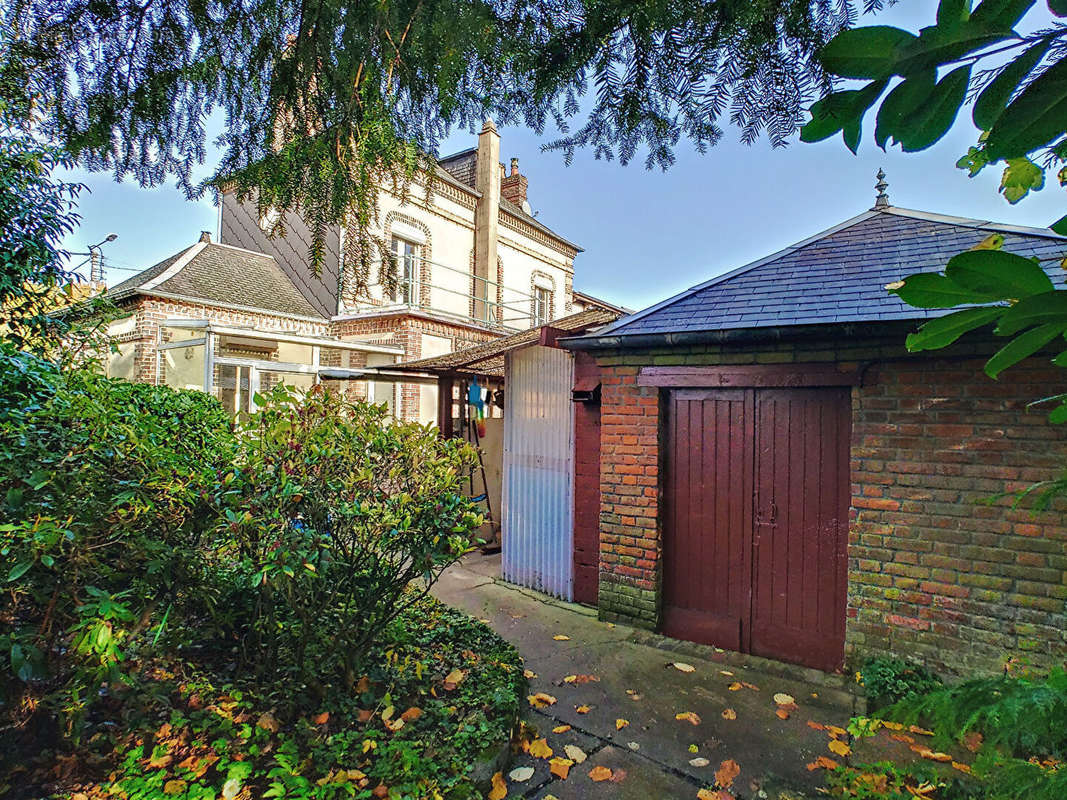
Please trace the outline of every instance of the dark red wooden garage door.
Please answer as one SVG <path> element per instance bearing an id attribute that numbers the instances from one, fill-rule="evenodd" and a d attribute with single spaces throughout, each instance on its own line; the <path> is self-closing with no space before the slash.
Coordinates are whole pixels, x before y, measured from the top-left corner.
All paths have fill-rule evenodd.
<path id="1" fill-rule="evenodd" d="M 849 497 L 849 395 L 847 387 L 788 389 L 673 390 L 669 406 L 664 559 L 664 631 L 674 636 L 829 670 L 839 668 L 843 659 L 847 567 L 846 558 Z"/>

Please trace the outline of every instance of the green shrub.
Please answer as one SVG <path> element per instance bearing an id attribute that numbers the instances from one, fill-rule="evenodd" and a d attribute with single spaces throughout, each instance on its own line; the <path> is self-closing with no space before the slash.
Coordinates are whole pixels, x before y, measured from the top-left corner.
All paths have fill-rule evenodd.
<path id="1" fill-rule="evenodd" d="M 897 702 L 911 696 L 924 694 L 943 685 L 941 679 L 934 673 L 924 666 L 908 662 L 898 658 L 878 657 L 867 660 L 863 665 L 860 675 L 872 708 L 880 708 Z"/>
<path id="2" fill-rule="evenodd" d="M 204 586 L 207 563 L 201 538 L 215 526 L 209 491 L 219 466 L 230 459 L 232 438 L 226 417 L 216 401 L 202 394 L 109 379 L 85 371 L 62 371 L 41 359 L 0 346 L 0 582 L 0 658 L 7 662 L 0 674 L 0 690 L 6 704 L 21 702 L 44 717 L 61 715 L 68 735 L 76 735 L 79 721 L 97 696 L 100 683 L 121 681 L 126 661 L 172 608 L 186 602 Z"/>
<path id="3" fill-rule="evenodd" d="M 220 554 L 222 561 L 233 560 L 230 605 L 238 610 L 243 664 L 265 678 L 296 677 L 321 693 L 323 684 L 337 679 L 351 686 L 364 650 L 415 597 L 404 592 L 413 579 L 421 579 L 425 591 L 441 571 L 469 549 L 472 533 L 481 522 L 471 501 L 460 493 L 463 476 L 476 457 L 472 448 L 456 440 L 442 440 L 432 427 L 387 423 L 385 407 L 350 403 L 334 393 L 316 390 L 300 400 L 278 386 L 265 409 L 240 426 L 241 449 L 232 471 L 221 480 L 218 498 L 230 546 Z"/>

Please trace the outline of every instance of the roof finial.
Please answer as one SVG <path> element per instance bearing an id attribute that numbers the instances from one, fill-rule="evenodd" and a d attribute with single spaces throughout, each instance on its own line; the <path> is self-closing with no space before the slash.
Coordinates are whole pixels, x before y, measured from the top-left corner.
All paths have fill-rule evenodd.
<path id="1" fill-rule="evenodd" d="M 876 176 L 878 180 L 875 187 L 878 191 L 874 207 L 875 209 L 882 208 L 886 208 L 890 206 L 888 195 L 886 191 L 888 184 L 885 180 L 886 175 L 883 169 L 880 168 Z"/>

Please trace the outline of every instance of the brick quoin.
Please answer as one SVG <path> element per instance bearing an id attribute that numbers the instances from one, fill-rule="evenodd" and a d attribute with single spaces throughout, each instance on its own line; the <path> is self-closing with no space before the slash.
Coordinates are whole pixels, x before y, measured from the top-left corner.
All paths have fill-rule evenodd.
<path id="1" fill-rule="evenodd" d="M 834 362 L 854 364 L 866 370 L 863 385 L 852 389 L 851 487 L 845 658 L 854 667 L 870 656 L 897 655 L 923 662 L 949 676 L 998 671 L 1009 657 L 1043 670 L 1067 660 L 1067 534 L 1062 509 L 1038 514 L 1012 506 L 1012 498 L 991 498 L 1058 475 L 1067 460 L 1067 428 L 1047 422 L 1047 408 L 1026 408 L 1031 400 L 1067 390 L 1067 375 L 1043 358 L 1030 358 L 993 382 L 981 372 L 990 343 L 979 341 L 957 345 L 948 355 L 911 356 L 902 351 L 901 337 L 855 338 L 832 341 L 739 346 L 699 346 L 595 353 L 603 375 L 601 489 L 600 616 L 653 628 L 659 625 L 662 542 L 660 465 L 665 442 L 659 419 L 667 391 L 636 385 L 640 366 Z"/>

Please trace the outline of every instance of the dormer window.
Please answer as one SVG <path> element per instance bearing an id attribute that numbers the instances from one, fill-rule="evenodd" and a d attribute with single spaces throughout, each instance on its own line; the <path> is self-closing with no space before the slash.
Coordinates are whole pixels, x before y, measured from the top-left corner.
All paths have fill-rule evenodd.
<path id="1" fill-rule="evenodd" d="M 391 240 L 391 250 L 396 259 L 398 285 L 393 301 L 410 305 L 419 305 L 419 294 L 420 246 L 416 243 L 394 235 Z"/>

